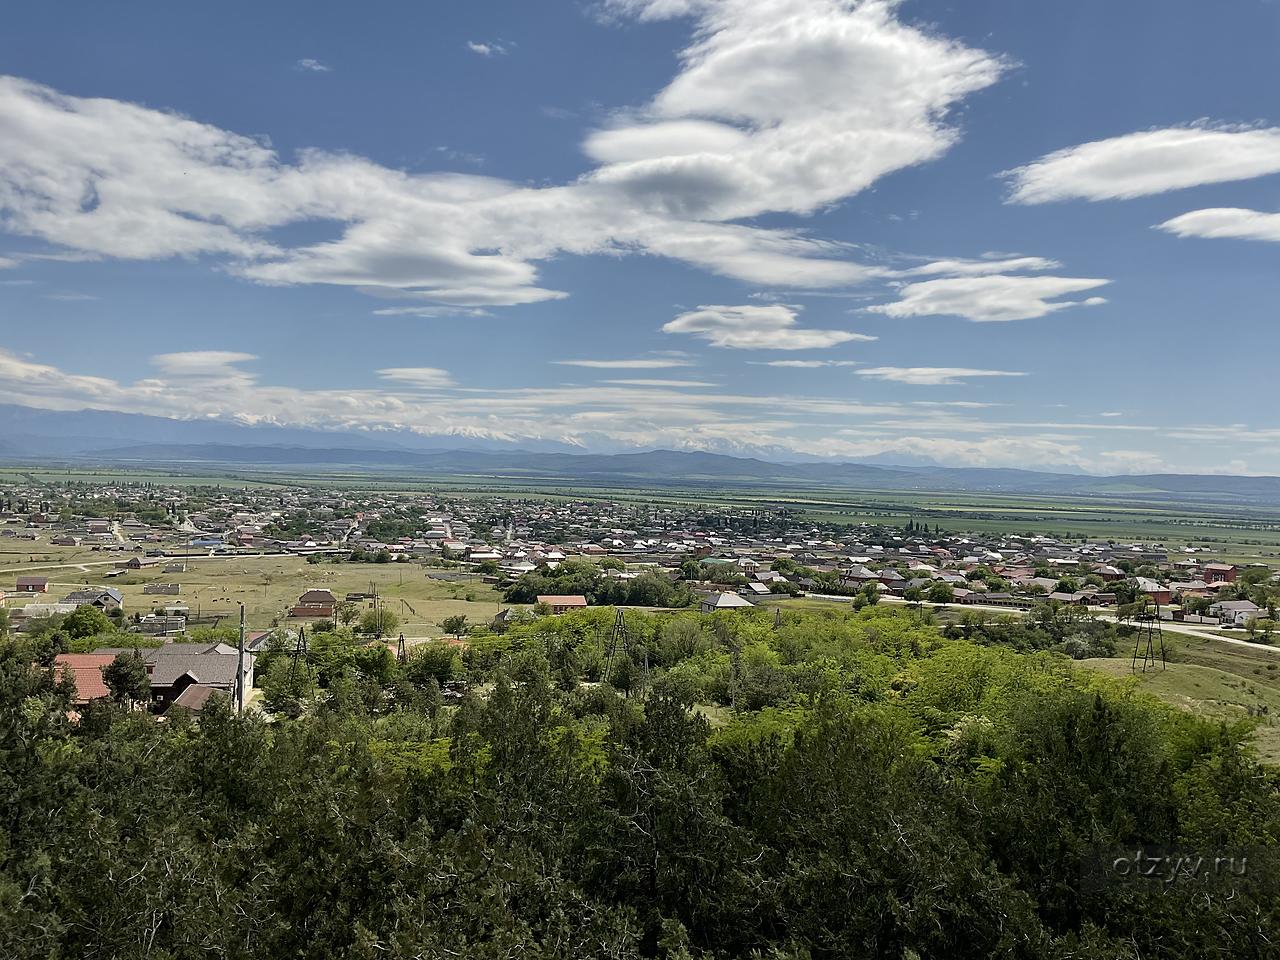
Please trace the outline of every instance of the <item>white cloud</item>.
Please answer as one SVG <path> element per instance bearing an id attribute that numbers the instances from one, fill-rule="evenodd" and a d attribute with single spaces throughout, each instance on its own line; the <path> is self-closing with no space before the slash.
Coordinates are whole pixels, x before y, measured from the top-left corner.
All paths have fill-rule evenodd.
<path id="1" fill-rule="evenodd" d="M 1027 374 L 1020 372 L 964 368 L 922 367 L 875 367 L 857 371 L 858 375 L 875 379 L 915 385 L 953 385 L 961 383 L 967 378 L 982 377 L 1021 377 Z"/>
<path id="2" fill-rule="evenodd" d="M 1209 208 L 1189 212 L 1173 218 L 1158 225 L 1158 229 L 1183 237 L 1244 239 L 1280 242 L 1280 214 L 1237 208 Z"/>
<path id="3" fill-rule="evenodd" d="M 692 361 L 671 357 L 660 358 L 647 358 L 604 360 L 582 359 L 560 360 L 550 361 L 554 364 L 598 369 L 657 369 L 693 366 Z"/>
<path id="4" fill-rule="evenodd" d="M 66 248 L 76 256 L 146 259 L 206 256 L 221 259 L 238 275 L 267 284 L 338 284 L 430 305 L 474 307 L 536 303 L 566 296 L 539 284 L 537 264 L 558 255 L 653 253 L 752 283 L 810 289 L 855 284 L 881 272 L 852 261 L 852 249 L 787 230 L 728 222 L 766 212 L 808 213 L 857 193 L 888 173 L 936 158 L 957 139 L 946 112 L 969 94 L 995 82 L 1003 67 L 994 57 L 896 21 L 890 0 L 722 0 L 718 2 L 614 4 L 615 13 L 640 17 L 693 16 L 693 39 L 680 55 L 677 74 L 653 99 L 587 139 L 586 148 L 600 164 L 572 183 L 536 188 L 495 178 L 451 173 L 410 174 L 345 153 L 304 150 L 291 162 L 258 140 L 177 115 L 115 100 L 72 97 L 21 79 L 0 77 L 0 228 Z M 302 222 L 333 223 L 332 238 L 300 245 L 287 242 L 278 228 Z"/>
<path id="5" fill-rule="evenodd" d="M 152 356 L 150 361 L 164 373 L 177 376 L 221 376 L 242 372 L 234 369 L 234 365 L 259 359 L 256 355 L 241 352 L 206 350 L 169 353 Z"/>
<path id="6" fill-rule="evenodd" d="M 946 278 L 906 284 L 899 289 L 898 301 L 869 307 L 869 311 L 896 317 L 943 315 L 960 316 L 975 322 L 1009 321 L 1040 317 L 1072 306 L 1101 304 L 1107 302 L 1101 297 L 1064 300 L 1060 298 L 1098 288 L 1106 284 L 1109 280 L 1042 276 L 1018 276 L 992 275 Z"/>
<path id="7" fill-rule="evenodd" d="M 489 311 L 482 308 L 474 307 L 426 306 L 411 306 L 413 307 L 383 308 L 371 311 L 375 316 L 407 316 L 423 318 L 458 317 L 487 317 L 492 315 Z"/>
<path id="8" fill-rule="evenodd" d="M 887 173 L 934 159 L 951 147 L 958 133 L 944 122 L 948 109 L 969 94 L 995 83 L 1005 66 L 995 57 L 898 22 L 892 0 L 717 0 L 713 2 L 628 1 L 609 4 L 613 11 L 650 20 L 689 16 L 697 22 L 694 42 L 681 53 L 682 70 L 649 104 L 587 140 L 587 152 L 603 165 L 591 179 L 618 187 L 646 210 L 688 218 L 728 220 L 774 211 L 808 212 L 861 191 Z"/>
<path id="9" fill-rule="evenodd" d="M 484 437 L 497 440 L 552 439 L 588 449 L 675 448 L 758 454 L 764 450 L 852 458 L 890 451 L 919 453 L 957 464 L 1023 466 L 1071 464 L 1089 470 L 1124 468 L 1101 455 L 1117 431 L 1134 440 L 1137 448 L 1177 440 L 1183 467 L 1227 464 L 1224 453 L 1249 448 L 1251 467 L 1276 462 L 1271 450 L 1280 439 L 1280 429 L 1247 424 L 1186 426 L 1174 429 L 1143 424 L 1056 423 L 982 419 L 981 406 L 959 402 L 915 403 L 863 402 L 853 398 L 731 393 L 666 385 L 596 383 L 561 387 L 455 386 L 439 368 L 387 368 L 380 372 L 386 382 L 374 387 L 297 388 L 267 383 L 238 367 L 252 355 L 230 351 L 192 351 L 155 357 L 159 376 L 130 382 L 68 372 L 0 348 L 0 402 L 63 410 L 90 408 L 161 416 L 386 433 L 401 430 L 420 434 Z"/>
<path id="10" fill-rule="evenodd" d="M 382 368 L 377 372 L 383 378 L 419 388 L 440 388 L 454 386 L 454 381 L 447 371 L 439 368 L 427 367 Z"/>
<path id="11" fill-rule="evenodd" d="M 663 326 L 664 332 L 689 334 L 722 348 L 799 350 L 824 348 L 855 340 L 868 341 L 876 337 L 846 331 L 807 329 L 797 327 L 798 308 L 782 304 L 728 306 L 718 305 L 704 305 L 680 315 Z"/>
<path id="12" fill-rule="evenodd" d="M 312 58 L 303 58 L 295 61 L 295 68 L 302 71 L 315 72 L 331 72 L 331 67 L 316 59 Z"/>
<path id="13" fill-rule="evenodd" d="M 898 271 L 897 276 L 930 276 L 939 275 L 962 276 L 975 276 L 1020 271 L 1038 271 L 1057 268 L 1063 265 L 1057 261 L 1040 257 L 1029 256 L 972 260 L 956 259 L 938 260 L 905 270 Z"/>
<path id="14" fill-rule="evenodd" d="M 478 41 L 467 41 L 466 46 L 470 51 L 479 55 L 487 57 L 504 55 L 508 53 L 510 48 L 513 44 L 507 42 L 493 41 L 482 42 Z"/>
<path id="15" fill-rule="evenodd" d="M 858 365 L 860 361 L 846 360 L 773 360 L 769 361 L 746 361 L 750 364 L 784 368 L 813 369 L 827 367 L 849 367 Z"/>
<path id="16" fill-rule="evenodd" d="M 707 388 L 718 386 L 714 382 L 691 380 L 667 379 L 606 379 L 601 382 L 612 384 L 632 386 L 657 387 Z"/>
<path id="17" fill-rule="evenodd" d="M 45 299 L 66 302 L 81 302 L 94 301 L 100 299 L 96 295 L 74 292 L 61 292 L 43 295 Z"/>
<path id="18" fill-rule="evenodd" d="M 0 256 L 0 269 L 9 269 L 18 266 L 19 261 L 8 257 Z"/>
<path id="19" fill-rule="evenodd" d="M 1280 172 L 1280 128 L 1250 129 L 1203 125 L 1143 131 L 1066 148 L 1004 174 L 1012 181 L 1011 202 L 1033 204 L 1076 198 L 1091 200 L 1126 199 L 1206 184 L 1248 179 Z"/>

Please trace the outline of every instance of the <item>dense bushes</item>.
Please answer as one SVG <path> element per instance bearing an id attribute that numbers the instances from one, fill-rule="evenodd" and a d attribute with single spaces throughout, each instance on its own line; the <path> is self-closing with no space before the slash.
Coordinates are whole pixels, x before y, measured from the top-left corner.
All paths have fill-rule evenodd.
<path id="1" fill-rule="evenodd" d="M 1064 657 L 948 638 L 914 612 L 876 607 L 855 615 L 629 616 L 634 666 L 649 662 L 650 692 L 625 699 L 605 684 L 579 682 L 602 668 L 612 611 L 598 610 L 518 625 L 502 637 L 478 637 L 464 657 L 444 644 L 429 646 L 404 668 L 330 640 L 323 645 L 325 687 L 304 695 L 299 719 L 234 718 L 218 703 L 195 724 L 104 707 L 74 725 L 66 719 L 67 691 L 13 639 L 0 652 L 0 955 L 7 957 L 675 957 L 1167 958 L 1267 956 L 1280 934 L 1280 882 L 1268 855 L 1280 837 L 1277 775 L 1251 758 L 1245 727 L 1212 726 L 1075 667 Z M 1250 851 L 1249 872 L 1217 886 L 1190 881 L 1151 888 L 1097 872 L 1097 852 L 1144 850 Z M 473 691 L 454 707 L 440 708 L 438 680 L 465 676 Z M 736 713 L 705 706 L 710 699 L 737 703 Z"/>

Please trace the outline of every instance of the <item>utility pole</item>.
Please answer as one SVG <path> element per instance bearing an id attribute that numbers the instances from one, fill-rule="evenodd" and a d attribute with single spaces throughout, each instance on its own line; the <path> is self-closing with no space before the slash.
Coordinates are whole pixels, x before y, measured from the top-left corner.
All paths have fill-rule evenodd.
<path id="1" fill-rule="evenodd" d="M 244 675 L 245 641 L 246 632 L 245 627 L 245 609 L 244 604 L 240 602 L 239 640 L 238 640 L 237 663 L 236 692 L 237 712 L 242 714 L 244 710 L 246 692 L 244 688 Z"/>

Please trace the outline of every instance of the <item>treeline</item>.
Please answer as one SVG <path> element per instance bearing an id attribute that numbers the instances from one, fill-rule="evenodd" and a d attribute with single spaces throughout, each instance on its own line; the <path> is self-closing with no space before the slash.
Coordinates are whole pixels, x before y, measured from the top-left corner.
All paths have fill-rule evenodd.
<path id="1" fill-rule="evenodd" d="M 298 667 L 312 679 L 297 718 L 234 717 L 220 700 L 195 723 L 102 706 L 68 720 L 69 690 L 24 639 L 0 640 L 0 957 L 583 958 L 1049 958 L 1091 960 L 1273 956 L 1280 929 L 1280 876 L 1270 855 L 1280 835 L 1278 776 L 1251 755 L 1248 726 L 1211 725 L 1079 668 L 1057 653 L 1016 653 L 984 634 L 986 645 L 946 636 L 918 612 L 870 607 L 857 614 L 632 615 L 612 666 L 641 672 L 637 681 L 607 670 L 612 610 L 545 618 L 459 648 L 431 643 L 405 663 L 331 642 Z M 1139 850 L 1248 857 L 1246 870 L 1154 885 L 1116 870 Z M 441 701 L 439 679 L 464 681 L 468 692 L 450 706 Z M 777 685 L 766 697 L 750 694 L 754 682 Z"/>
<path id="2" fill-rule="evenodd" d="M 686 582 L 672 580 L 658 572 L 643 572 L 633 578 L 609 577 L 607 570 L 624 571 L 626 565 L 617 559 L 606 558 L 598 564 L 582 559 L 567 560 L 552 568 L 544 565 L 517 578 L 504 592 L 504 600 L 509 603 L 534 603 L 539 595 L 583 595 L 591 605 L 613 605 L 659 607 L 684 607 L 694 602 L 694 595 Z"/>

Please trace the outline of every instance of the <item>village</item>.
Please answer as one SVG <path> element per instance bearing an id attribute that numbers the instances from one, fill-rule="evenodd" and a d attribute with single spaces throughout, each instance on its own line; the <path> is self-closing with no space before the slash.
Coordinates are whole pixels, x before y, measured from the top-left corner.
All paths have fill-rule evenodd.
<path id="1" fill-rule="evenodd" d="M 1167 619 L 1243 628 L 1252 620 L 1273 619 L 1274 610 L 1241 596 L 1245 583 L 1265 589 L 1279 582 L 1265 563 L 1240 564 L 1217 561 L 1207 547 L 1188 546 L 1175 553 L 1161 543 L 1066 541 L 1040 535 L 952 533 L 909 521 L 905 526 L 816 524 L 786 511 L 697 505 L 684 507 L 593 499 L 340 493 L 309 489 L 196 492 L 181 487 L 140 490 L 124 485 L 85 491 L 72 488 L 51 500 L 51 488 L 17 489 L 0 500 L 0 545 L 8 556 L 26 556 L 31 573 L 12 563 L 0 578 L 0 595 L 13 625 L 90 605 L 110 613 L 127 612 L 140 634 L 179 636 L 195 616 L 186 585 L 195 570 L 218 560 L 278 557 L 302 558 L 319 573 L 332 563 L 413 564 L 411 576 L 505 587 L 537 572 L 552 575 L 566 562 L 587 560 L 601 567 L 604 578 L 625 583 L 647 574 L 687 583 L 703 609 L 734 607 L 796 596 L 879 596 L 919 601 L 1017 608 L 1048 602 L 1105 609 L 1145 602 Z M 309 586 L 258 628 L 290 622 L 333 620 L 339 602 L 373 602 L 369 591 L 343 596 Z M 60 572 L 71 567 L 93 581 L 59 594 Z M 124 577 L 142 592 L 125 612 L 126 591 L 112 585 Z M 589 597 L 574 597 L 560 607 L 589 604 Z"/>

